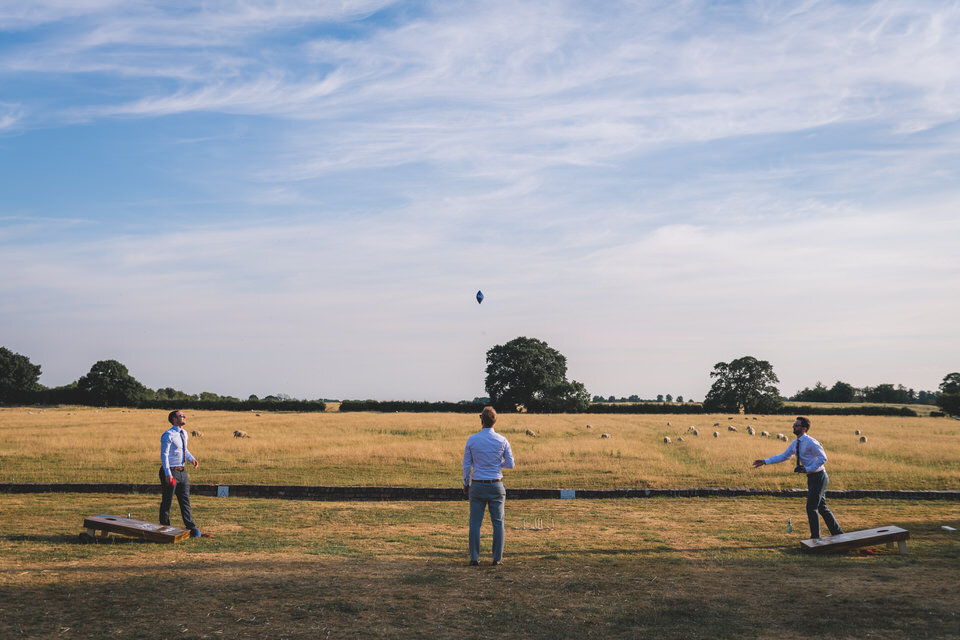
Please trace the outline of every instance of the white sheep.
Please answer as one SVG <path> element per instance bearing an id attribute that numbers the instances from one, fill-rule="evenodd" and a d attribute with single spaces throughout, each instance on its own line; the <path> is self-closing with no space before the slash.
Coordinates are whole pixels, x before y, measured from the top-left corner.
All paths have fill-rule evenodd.
<path id="1" fill-rule="evenodd" d="M 737 428 L 735 426 L 731 425 L 728 426 L 728 431 L 735 432 L 737 432 Z"/>
<path id="2" fill-rule="evenodd" d="M 769 437 L 770 435 L 770 433 L 768 431 L 764 430 L 765 431 L 761 431 L 761 436 L 764 437 Z"/>
<path id="3" fill-rule="evenodd" d="M 718 438 L 719 436 L 719 432 L 715 431 L 713 433 L 713 437 Z"/>
<path id="4" fill-rule="evenodd" d="M 755 434 L 755 430 L 752 426 L 748 426 L 747 429 L 748 434 L 752 436 L 753 435 Z"/>
<path id="5" fill-rule="evenodd" d="M 610 434 L 606 433 L 602 433 L 600 437 L 603 439 L 609 438 L 611 437 Z"/>
<path id="6" fill-rule="evenodd" d="M 679 442 L 685 441 L 684 440 L 683 436 L 678 436 L 677 439 L 678 443 Z"/>
<path id="7" fill-rule="evenodd" d="M 593 428 L 591 424 L 587 424 L 586 426 L 585 424 L 585 428 L 587 429 L 591 429 Z"/>
<path id="8" fill-rule="evenodd" d="M 716 422 L 712 425 L 715 427 L 719 427 L 720 425 L 720 423 L 718 422 Z"/>
<path id="9" fill-rule="evenodd" d="M 855 435 L 857 435 L 857 436 L 861 435 L 861 430 L 857 429 L 856 431 L 855 429 Z"/>
<path id="10" fill-rule="evenodd" d="M 867 437 L 865 436 L 861 436 L 859 440 L 860 443 L 866 443 L 867 441 Z"/>
<path id="11" fill-rule="evenodd" d="M 525 434 L 526 435 L 530 437 L 536 438 L 538 436 L 537 435 L 534 431 L 530 429 L 526 429 Z"/>
<path id="12" fill-rule="evenodd" d="M 204 435 L 202 431 L 196 430 L 192 430 L 191 432 L 191 436 L 194 437 L 200 438 Z"/>
<path id="13" fill-rule="evenodd" d="M 699 433 L 697 429 L 693 429 L 691 433 L 693 434 L 691 435 L 698 436 L 699 434 Z"/>
<path id="14" fill-rule="evenodd" d="M 244 431 L 239 430 L 235 430 L 233 434 L 234 438 L 249 438 L 250 436 Z"/>
<path id="15" fill-rule="evenodd" d="M 670 437 L 664 436 L 663 441 L 666 444 L 672 443 Z"/>

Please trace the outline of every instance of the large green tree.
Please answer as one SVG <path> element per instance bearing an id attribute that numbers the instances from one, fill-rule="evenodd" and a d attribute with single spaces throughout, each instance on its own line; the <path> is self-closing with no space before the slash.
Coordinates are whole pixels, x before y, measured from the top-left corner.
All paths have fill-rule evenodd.
<path id="1" fill-rule="evenodd" d="M 960 372 L 953 372 L 945 376 L 939 386 L 940 393 L 956 394 L 960 393 Z"/>
<path id="2" fill-rule="evenodd" d="M 954 372 L 945 376 L 941 384 L 939 385 L 940 393 L 937 398 L 937 404 L 943 412 L 955 416 L 960 416 L 960 373 Z"/>
<path id="3" fill-rule="evenodd" d="M 502 345 L 496 345 L 487 352 L 487 360 L 485 388 L 494 406 L 501 410 L 515 411 L 522 407 L 528 411 L 550 413 L 583 411 L 589 406 L 590 396 L 582 383 L 566 379 L 566 358 L 546 343 L 534 338 L 519 337 Z"/>
<path id="4" fill-rule="evenodd" d="M 95 363 L 88 374 L 80 378 L 77 382 L 77 389 L 82 395 L 84 402 L 97 406 L 137 406 L 142 400 L 155 394 L 129 374 L 127 367 L 115 360 L 103 360 Z"/>
<path id="5" fill-rule="evenodd" d="M 27 401 L 31 393 L 40 390 L 41 386 L 38 382 L 41 371 L 41 366 L 32 364 L 28 357 L 15 353 L 4 347 L 0 347 L 0 403 L 14 403 Z"/>
<path id="6" fill-rule="evenodd" d="M 742 409 L 745 413 L 775 413 L 783 404 L 779 391 L 775 385 L 780 382 L 768 361 L 757 359 L 751 356 L 744 356 L 728 363 L 718 362 L 709 376 L 715 379 L 711 388 L 705 398 L 703 404 L 705 410 L 716 412 L 737 412 Z"/>

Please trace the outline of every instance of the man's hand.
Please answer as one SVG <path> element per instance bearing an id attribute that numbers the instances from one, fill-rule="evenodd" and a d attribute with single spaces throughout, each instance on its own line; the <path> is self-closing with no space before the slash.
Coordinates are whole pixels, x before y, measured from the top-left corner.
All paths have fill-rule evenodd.
<path id="1" fill-rule="evenodd" d="M 195 469 L 198 468 L 199 464 L 199 461 L 196 459 L 195 458 L 192 462 L 193 466 Z"/>
<path id="2" fill-rule="evenodd" d="M 464 484 L 462 488 L 463 492 L 465 496 L 469 497 L 469 489 L 470 485 L 468 484 Z"/>
<path id="3" fill-rule="evenodd" d="M 753 466 L 754 468 L 758 468 L 765 465 L 766 464 L 764 459 L 758 459 L 753 462 Z"/>
<path id="4" fill-rule="evenodd" d="M 176 480 L 175 479 L 172 475 L 168 475 L 165 480 L 166 484 L 172 488 L 175 488 L 176 484 Z"/>

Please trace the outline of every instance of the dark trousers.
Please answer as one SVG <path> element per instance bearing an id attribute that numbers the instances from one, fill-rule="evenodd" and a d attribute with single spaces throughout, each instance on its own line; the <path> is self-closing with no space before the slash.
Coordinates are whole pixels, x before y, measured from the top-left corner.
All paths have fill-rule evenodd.
<path id="1" fill-rule="evenodd" d="M 822 470 L 818 472 L 807 474 L 808 492 L 806 507 L 812 539 L 820 538 L 820 526 L 819 517 L 822 516 L 831 534 L 836 535 L 841 534 L 842 530 L 834 515 L 826 503 L 825 493 L 829 480 L 827 473 Z"/>
<path id="2" fill-rule="evenodd" d="M 190 488 L 188 476 L 186 470 L 171 469 L 171 473 L 176 481 L 176 486 L 172 488 L 164 482 L 165 478 L 164 473 L 161 467 L 159 474 L 162 487 L 162 498 L 159 513 L 159 524 L 166 526 L 170 526 L 170 517 L 169 513 L 174 493 L 177 498 L 185 528 L 190 529 L 195 529 L 197 525 L 193 522 L 190 504 Z"/>

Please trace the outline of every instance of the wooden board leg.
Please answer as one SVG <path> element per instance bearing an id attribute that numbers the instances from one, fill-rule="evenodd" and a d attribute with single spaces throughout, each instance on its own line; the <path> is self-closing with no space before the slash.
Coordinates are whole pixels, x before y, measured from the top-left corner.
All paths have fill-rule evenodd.
<path id="1" fill-rule="evenodd" d="M 908 554 L 906 541 L 904 540 L 900 540 L 899 542 L 898 540 L 899 553 L 902 555 L 906 555 Z"/>

